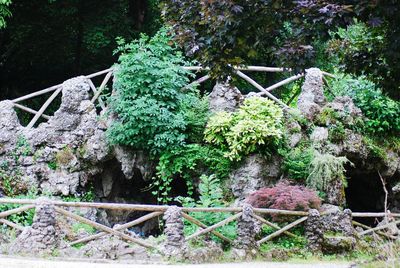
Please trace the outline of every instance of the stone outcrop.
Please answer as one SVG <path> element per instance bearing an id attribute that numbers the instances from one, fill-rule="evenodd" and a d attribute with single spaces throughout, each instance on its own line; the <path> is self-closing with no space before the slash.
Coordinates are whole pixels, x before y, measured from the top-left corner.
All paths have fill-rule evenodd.
<path id="1" fill-rule="evenodd" d="M 161 250 L 166 257 L 170 259 L 178 260 L 182 260 L 188 257 L 188 251 L 185 239 L 184 232 L 184 226 L 183 219 L 181 214 L 181 210 L 178 206 L 173 206 L 168 208 L 164 214 L 165 226 L 164 233 L 166 238 Z"/>
<path id="2" fill-rule="evenodd" d="M 352 220 L 351 211 L 348 209 L 341 211 L 338 207 L 326 205 L 322 207 L 327 214 L 322 216 L 317 210 L 313 209 L 309 211 L 309 216 L 306 223 L 305 232 L 308 243 L 308 247 L 311 251 L 316 253 L 320 252 L 334 254 L 348 252 L 352 251 L 356 245 L 356 232 L 352 224 Z"/>
<path id="3" fill-rule="evenodd" d="M 298 107 L 300 111 L 307 119 L 312 120 L 316 117 L 317 114 L 321 111 L 321 107 L 325 104 L 326 101 L 324 96 L 323 87 L 323 75 L 320 69 L 315 68 L 311 68 L 306 70 L 305 81 L 302 87 L 301 93 L 298 99 Z"/>
<path id="4" fill-rule="evenodd" d="M 232 86 L 228 83 L 222 84 L 223 83 L 218 83 L 214 86 L 213 90 L 209 96 L 210 102 L 210 110 L 213 112 L 223 111 L 230 112 L 234 112 L 240 105 L 243 101 L 244 98 L 241 93 L 237 88 Z"/>
<path id="5" fill-rule="evenodd" d="M 243 212 L 242 216 L 238 219 L 237 224 L 237 237 L 235 241 L 233 252 L 235 259 L 248 259 L 250 260 L 257 255 L 257 251 L 256 236 L 260 228 L 256 221 L 253 217 L 254 212 L 252 206 L 244 202 L 243 207 Z"/>
<path id="6" fill-rule="evenodd" d="M 238 201 L 242 201 L 250 194 L 258 189 L 272 185 L 278 179 L 280 172 L 280 157 L 274 156 L 269 159 L 268 160 L 260 155 L 255 154 L 247 157 L 242 165 L 230 174 L 230 183 L 232 192 L 235 197 Z"/>
<path id="7" fill-rule="evenodd" d="M 25 229 L 10 246 L 10 254 L 26 255 L 37 256 L 37 255 L 44 256 L 52 254 L 54 250 L 58 248 L 60 244 L 60 237 L 57 231 L 56 224 L 56 214 L 54 206 L 45 198 L 38 199 L 38 200 L 32 226 L 24 228 Z"/>
<path id="8" fill-rule="evenodd" d="M 48 121 L 40 124 L 35 128 L 26 128 L 21 125 L 10 101 L 0 101 L 0 160 L 2 173 L 13 178 L 12 183 L 13 193 L 4 193 L 5 195 L 23 193 L 32 188 L 38 189 L 50 194 L 68 196 L 77 194 L 89 184 L 94 178 L 102 173 L 105 163 L 111 159 L 117 159 L 126 178 L 131 179 L 138 175 L 142 179 L 148 180 L 153 176 L 154 166 L 146 155 L 141 152 L 131 152 L 125 148 L 114 148 L 107 143 L 105 131 L 108 123 L 106 118 L 99 116 L 94 105 L 89 98 L 90 85 L 85 77 L 77 77 L 62 83 L 62 95 L 60 107 Z"/>

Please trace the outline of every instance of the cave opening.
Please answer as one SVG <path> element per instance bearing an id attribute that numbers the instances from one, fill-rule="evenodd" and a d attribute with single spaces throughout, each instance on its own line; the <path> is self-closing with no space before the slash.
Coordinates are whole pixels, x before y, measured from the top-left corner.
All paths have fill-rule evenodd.
<path id="1" fill-rule="evenodd" d="M 347 206 L 353 212 L 384 212 L 384 207 L 385 194 L 382 183 L 378 172 L 373 171 L 366 171 L 361 168 L 349 168 L 346 175 L 347 175 L 348 186 L 345 190 Z M 383 218 L 375 218 L 354 218 L 355 221 L 371 226 L 376 226 Z"/>

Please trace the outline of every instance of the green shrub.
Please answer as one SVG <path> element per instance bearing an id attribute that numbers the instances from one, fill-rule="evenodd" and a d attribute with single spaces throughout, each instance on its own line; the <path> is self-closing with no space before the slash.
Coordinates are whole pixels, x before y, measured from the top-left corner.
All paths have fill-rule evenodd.
<path id="1" fill-rule="evenodd" d="M 157 168 L 157 175 L 153 184 L 156 188 L 152 193 L 157 196 L 159 202 L 166 203 L 172 200 L 170 195 L 172 181 L 178 176 L 180 176 L 185 180 L 188 187 L 188 194 L 190 197 L 193 193 L 193 179 L 200 176 L 199 172 L 203 172 L 206 171 L 215 174 L 219 179 L 223 179 L 227 178 L 230 170 L 231 163 L 224 155 L 223 151 L 209 146 L 205 146 L 198 144 L 190 144 L 170 151 L 166 151 L 161 154 Z"/>
<path id="2" fill-rule="evenodd" d="M 308 148 L 297 147 L 292 149 L 285 153 L 284 152 L 283 170 L 288 174 L 289 178 L 299 180 L 305 180 L 309 175 L 310 166 L 312 161 L 314 157 L 314 149 Z"/>
<path id="3" fill-rule="evenodd" d="M 165 29 L 162 29 L 152 39 L 143 34 L 140 39 L 129 44 L 125 44 L 124 40 L 119 40 L 119 63 L 115 67 L 115 77 L 114 88 L 116 92 L 110 99 L 110 108 L 112 113 L 116 114 L 117 118 L 108 130 L 108 136 L 111 143 L 129 146 L 138 149 L 148 150 L 155 155 L 166 149 L 176 146 L 183 146 L 187 137 L 186 131 L 190 128 L 189 124 L 191 119 L 187 107 L 196 107 L 199 102 L 197 92 L 192 88 L 187 88 L 184 93 L 181 89 L 188 84 L 191 74 L 180 66 L 188 65 L 181 54 L 173 44 Z M 197 120 L 192 128 L 196 128 L 200 124 Z"/>
<path id="4" fill-rule="evenodd" d="M 348 163 L 353 164 L 345 157 L 338 157 L 327 153 L 323 154 L 315 152 L 315 156 L 311 162 L 310 169 L 310 174 L 307 179 L 307 186 L 317 190 L 325 192 L 327 190 L 330 183 L 336 180 L 341 180 L 344 186 L 346 187 L 347 183 L 345 175 L 345 171 L 344 165 Z"/>
<path id="5" fill-rule="evenodd" d="M 332 39 L 328 43 L 328 51 L 330 54 L 333 61 L 338 61 L 338 64 L 342 65 L 349 72 L 358 74 L 365 73 L 372 74 L 378 78 L 383 75 L 384 77 L 389 71 L 389 67 L 386 61 L 386 57 L 385 53 L 386 47 L 385 38 L 386 34 L 383 27 L 370 27 L 365 23 L 354 20 L 354 22 L 346 28 L 338 28 L 338 30 L 330 33 Z"/>
<path id="6" fill-rule="evenodd" d="M 205 138 L 208 143 L 218 146 L 227 151 L 226 155 L 229 159 L 238 161 L 244 156 L 257 151 L 261 148 L 265 149 L 267 153 L 276 149 L 282 144 L 283 132 L 283 113 L 281 108 L 268 99 L 257 97 L 253 97 L 245 100 L 242 106 L 235 113 L 220 112 L 211 117 L 207 125 L 205 132 Z"/>
<path id="7" fill-rule="evenodd" d="M 353 100 L 357 107 L 361 109 L 366 118 L 364 125 L 365 130 L 371 134 L 398 135 L 400 132 L 400 117 L 398 116 L 400 113 L 400 103 L 391 99 L 382 93 L 382 92 L 374 83 L 370 81 L 364 76 L 362 76 L 355 78 L 349 75 L 338 75 L 336 79 L 332 80 L 331 84 L 333 92 L 337 96 L 350 96 Z"/>
<path id="8" fill-rule="evenodd" d="M 203 208 L 212 207 L 222 207 L 228 205 L 223 203 L 223 193 L 221 185 L 219 181 L 215 175 L 207 176 L 204 175 L 200 177 L 199 190 L 200 199 L 196 201 L 190 197 L 179 197 L 175 199 L 181 203 L 183 207 L 199 207 Z M 229 213 L 221 213 L 199 212 L 191 212 L 190 215 L 208 226 L 210 226 L 222 221 L 232 215 Z M 219 232 L 223 235 L 231 239 L 235 239 L 236 235 L 236 222 L 232 222 L 228 224 L 216 229 Z M 191 223 L 185 220 L 185 227 L 184 231 L 186 236 L 190 235 L 196 232 L 199 228 L 198 226 Z M 219 239 L 214 236 L 212 238 L 218 241 Z"/>

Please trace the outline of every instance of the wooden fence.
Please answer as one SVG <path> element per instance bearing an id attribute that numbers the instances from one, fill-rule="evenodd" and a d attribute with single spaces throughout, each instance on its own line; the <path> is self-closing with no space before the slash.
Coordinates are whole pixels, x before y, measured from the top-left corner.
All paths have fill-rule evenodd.
<path id="1" fill-rule="evenodd" d="M 156 246 L 149 243 L 146 240 L 131 236 L 123 231 L 143 223 L 151 219 L 162 216 L 170 207 L 165 205 L 149 205 L 105 203 L 71 202 L 55 201 L 55 200 L 50 203 L 55 206 L 55 210 L 58 214 L 75 220 L 81 223 L 91 226 L 97 230 L 97 233 L 74 241 L 68 241 L 71 246 L 78 244 L 85 243 L 102 237 L 108 234 L 117 236 L 125 240 L 147 248 L 155 248 Z M 243 207 L 215 207 L 211 208 L 183 207 L 181 210 L 181 215 L 184 219 L 198 227 L 198 231 L 185 238 L 186 242 L 206 235 L 214 235 L 227 243 L 233 243 L 233 241 L 217 231 L 217 229 L 231 222 L 236 221 L 243 215 Z M 299 237 L 289 231 L 289 230 L 304 223 L 308 218 L 308 212 L 258 208 L 253 208 L 253 218 L 261 223 L 276 230 L 267 236 L 257 241 L 258 246 L 279 236 L 284 235 L 292 237 Z M 99 209 L 149 212 L 147 214 L 139 218 L 121 225 L 117 225 L 113 228 L 85 218 L 66 209 L 67 208 L 94 208 Z M 0 198 L 0 204 L 8 204 L 19 205 L 19 207 L 11 210 L 0 212 L 0 223 L 17 230 L 22 231 L 25 227 L 19 225 L 7 219 L 7 217 L 33 209 L 40 203 L 36 200 L 24 199 L 14 199 Z M 208 226 L 189 214 L 193 212 L 224 213 L 228 213 L 232 214 L 223 220 L 210 226 Z M 358 233 L 361 236 L 374 233 L 389 239 L 396 239 L 396 237 L 384 232 L 393 222 L 373 228 L 362 224 L 353 220 L 354 226 L 360 227 L 364 230 Z M 353 212 L 352 217 L 385 217 L 389 216 L 398 219 L 393 224 L 400 224 L 400 214 L 387 212 L 377 213 L 361 213 Z M 276 215 L 289 216 L 296 219 L 282 227 L 265 218 Z"/>
<path id="2" fill-rule="evenodd" d="M 38 91 L 29 94 L 12 100 L 15 107 L 29 113 L 33 114 L 34 116 L 27 126 L 27 128 L 33 128 L 40 118 L 47 120 L 51 117 L 44 113 L 52 103 L 60 94 L 62 90 L 62 83 L 54 86 Z M 267 87 L 262 86 L 243 72 L 286 72 L 291 70 L 289 69 L 272 67 L 254 66 L 242 67 L 235 68 L 235 72 L 238 77 L 253 85 L 256 89 L 260 91 L 257 95 L 260 96 L 266 96 L 279 104 L 285 109 L 289 109 L 290 102 L 300 93 L 295 91 L 293 96 L 288 103 L 284 103 L 273 95 L 271 91 L 304 77 L 304 74 L 297 74 L 275 84 Z M 85 76 L 90 86 L 92 93 L 91 101 L 94 103 L 98 102 L 101 109 L 106 109 L 106 104 L 100 97 L 107 85 L 112 80 L 114 68 L 110 68 L 108 69 Z M 37 111 L 21 104 L 21 102 L 44 95 L 52 93 L 50 97 L 45 101 L 41 108 Z M 188 87 L 194 84 L 200 84 L 212 78 L 207 74 L 185 86 Z M 208 69 L 197 66 L 182 67 L 187 70 L 199 72 L 204 71 L 208 72 Z M 96 87 L 93 82 L 93 78 L 100 78 L 104 76 L 99 87 Z M 331 74 L 323 72 L 324 75 L 331 77 Z"/>

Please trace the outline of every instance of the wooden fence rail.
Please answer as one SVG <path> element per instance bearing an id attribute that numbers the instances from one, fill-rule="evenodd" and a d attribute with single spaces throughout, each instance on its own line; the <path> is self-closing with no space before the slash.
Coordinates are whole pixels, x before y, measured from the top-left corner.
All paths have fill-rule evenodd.
<path id="1" fill-rule="evenodd" d="M 125 232 L 129 228 L 136 226 L 154 218 L 161 217 L 172 206 L 162 205 L 149 205 L 106 203 L 72 202 L 66 202 L 47 199 L 47 203 L 55 206 L 55 210 L 58 214 L 75 220 L 93 227 L 100 232 L 69 242 L 71 246 L 95 240 L 109 234 L 117 236 L 126 241 L 148 248 L 154 248 L 155 246 L 142 239 L 132 236 Z M 239 220 L 243 214 L 243 207 L 217 207 L 213 208 L 181 207 L 181 217 L 200 229 L 184 239 L 187 241 L 206 235 L 212 234 L 219 238 L 226 243 L 232 244 L 234 241 L 220 233 L 217 229 L 232 222 Z M 275 231 L 267 236 L 257 241 L 258 246 L 275 238 L 282 235 L 287 235 L 294 238 L 299 237 L 288 230 L 306 222 L 308 218 L 308 212 L 271 209 L 253 208 L 254 213 L 252 217 L 261 224 L 265 224 L 275 229 Z M 71 212 L 71 208 L 92 208 L 112 210 L 141 211 L 147 211 L 149 213 L 139 218 L 124 224 L 114 226 L 114 228 L 98 223 Z M 26 199 L 20 199 L 0 198 L 0 204 L 7 204 L 20 205 L 20 207 L 0 212 L 0 223 L 20 231 L 25 230 L 23 227 L 7 219 L 7 217 L 33 209 L 40 204 L 38 200 Z M 221 213 L 232 213 L 234 214 L 210 226 L 203 223 L 195 217 L 196 212 Z M 382 231 L 390 227 L 388 224 L 373 228 L 354 221 L 353 222 L 354 226 L 362 227 L 363 231 L 358 232 L 360 236 L 375 233 L 389 239 L 397 239 L 392 235 Z M 294 219 L 285 226 L 282 227 L 265 219 L 265 216 L 275 216 L 281 215 L 301 218 Z M 381 213 L 353 212 L 352 217 L 384 217 L 389 216 L 395 218 L 400 218 L 400 214 L 396 213 L 384 212 Z M 398 220 L 390 224 L 400 224 L 400 220 Z"/>

